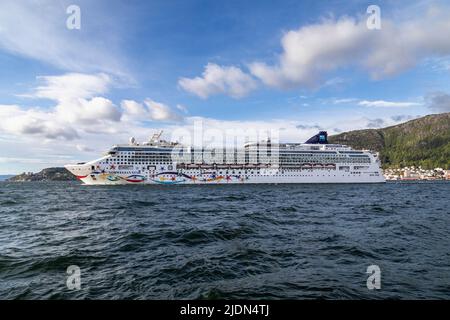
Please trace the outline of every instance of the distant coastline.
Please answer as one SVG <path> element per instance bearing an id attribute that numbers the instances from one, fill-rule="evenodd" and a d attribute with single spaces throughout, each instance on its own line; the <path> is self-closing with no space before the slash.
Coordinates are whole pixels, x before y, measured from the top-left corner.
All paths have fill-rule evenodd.
<path id="1" fill-rule="evenodd" d="M 77 181 L 76 177 L 64 168 L 62 167 L 53 167 L 44 169 L 37 173 L 28 172 L 13 176 L 11 176 L 5 181 L 14 182 L 19 182 L 42 181 Z"/>

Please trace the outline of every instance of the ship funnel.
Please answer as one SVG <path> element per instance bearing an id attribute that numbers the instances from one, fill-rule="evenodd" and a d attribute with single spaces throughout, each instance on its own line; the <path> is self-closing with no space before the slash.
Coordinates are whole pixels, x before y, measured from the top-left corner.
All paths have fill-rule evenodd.
<path id="1" fill-rule="evenodd" d="M 307 144 L 328 144 L 327 136 L 327 132 L 325 131 L 320 131 L 318 134 L 312 137 L 305 142 Z"/>

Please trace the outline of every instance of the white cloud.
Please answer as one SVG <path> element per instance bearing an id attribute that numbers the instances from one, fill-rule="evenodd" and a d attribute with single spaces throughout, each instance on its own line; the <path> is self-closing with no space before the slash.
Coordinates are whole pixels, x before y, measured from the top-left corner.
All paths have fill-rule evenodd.
<path id="1" fill-rule="evenodd" d="M 183 117 L 174 111 L 168 106 L 162 103 L 154 101 L 150 99 L 145 99 L 144 103 L 139 103 L 133 100 L 124 100 L 121 102 L 121 106 L 124 111 L 124 119 L 134 121 L 163 121 L 167 122 L 176 121 L 181 121 Z"/>
<path id="2" fill-rule="evenodd" d="M 397 16 L 395 22 L 384 16 L 381 30 L 369 30 L 366 25 L 366 17 L 355 18 L 345 17 L 338 19 L 325 19 L 318 23 L 304 26 L 298 29 L 286 32 L 281 40 L 282 52 L 274 65 L 259 60 L 249 64 L 250 73 L 269 87 L 284 88 L 293 88 L 297 87 L 314 88 L 324 85 L 337 84 L 337 79 L 327 79 L 327 75 L 344 68 L 356 67 L 367 71 L 372 79 L 379 79 L 397 74 L 416 65 L 421 61 L 433 58 L 446 57 L 450 56 L 450 42 L 448 38 L 450 31 L 450 8 L 429 6 L 427 11 L 416 14 L 413 19 L 408 13 L 404 14 L 405 20 Z M 182 77 L 178 82 L 183 89 L 205 99 L 214 94 L 224 93 L 236 98 L 246 95 L 257 86 L 250 75 L 235 67 L 226 67 L 208 63 L 202 76 L 191 79 Z"/>
<path id="3" fill-rule="evenodd" d="M 124 100 L 121 102 L 121 106 L 124 111 L 124 116 L 127 116 L 131 118 L 137 117 L 138 119 L 147 113 L 149 111 L 142 104 L 137 102 L 133 100 Z"/>
<path id="4" fill-rule="evenodd" d="M 67 122 L 76 125 L 90 125 L 107 121 L 111 121 L 116 122 L 120 120 L 121 112 L 109 99 L 99 96 L 106 93 L 112 84 L 111 77 L 103 73 L 95 74 L 68 73 L 63 75 L 38 77 L 42 84 L 35 89 L 33 93 L 25 95 L 27 97 L 49 99 L 57 102 L 54 112 L 58 120 Z"/>
<path id="5" fill-rule="evenodd" d="M 326 87 L 339 88 L 343 87 L 345 84 L 349 82 L 349 81 L 350 80 L 339 77 L 335 77 L 325 81 L 325 82 L 322 87 Z"/>
<path id="6" fill-rule="evenodd" d="M 297 30 L 288 32 L 282 39 L 283 52 L 277 65 L 271 66 L 264 63 L 258 63 L 251 65 L 251 72 L 268 85 L 278 87 L 301 86 L 315 86 L 327 72 L 351 66 L 358 66 L 368 70 L 373 78 L 378 79 L 398 73 L 417 64 L 420 59 L 433 55 L 444 56 L 450 54 L 450 43 L 446 37 L 450 32 L 450 23 L 448 19 L 448 10 L 444 9 L 440 12 L 432 10 L 413 20 L 393 22 L 386 18 L 383 19 L 382 29 L 374 31 L 366 29 L 365 19 L 356 20 L 348 17 L 336 21 L 328 20 L 318 24 L 303 27 Z"/>
<path id="7" fill-rule="evenodd" d="M 416 118 L 420 116 L 405 115 L 401 115 L 395 115 L 390 118 L 397 123 L 402 122 L 408 121 Z"/>
<path id="8" fill-rule="evenodd" d="M 38 164 L 45 163 L 42 159 L 34 158 L 24 158 L 6 157 L 0 157 L 0 163 L 15 163 L 34 164 Z"/>
<path id="9" fill-rule="evenodd" d="M 371 101 L 367 100 L 363 100 L 358 102 L 358 105 L 362 106 L 371 107 L 385 107 L 389 108 L 394 107 L 409 107 L 420 106 L 421 104 L 422 103 L 414 102 L 398 102 L 381 100 L 377 100 Z"/>
<path id="10" fill-rule="evenodd" d="M 424 105 L 420 102 L 408 101 L 398 101 L 376 100 L 367 100 L 352 98 L 334 98 L 330 99 L 325 99 L 321 102 L 328 104 L 328 103 L 337 104 L 351 104 L 360 106 L 371 107 L 399 108 L 404 107 L 404 108 L 409 107 L 415 107 Z"/>
<path id="11" fill-rule="evenodd" d="M 359 99 L 351 98 L 344 98 L 340 99 L 332 99 L 332 103 L 335 104 L 344 104 L 356 102 Z"/>
<path id="12" fill-rule="evenodd" d="M 101 9 L 93 13 L 96 9 L 87 3 L 80 4 L 82 21 L 80 30 L 68 30 L 65 25 L 67 17 L 66 8 L 72 3 L 63 1 L 58 4 L 51 0 L 29 1 L 1 0 L 0 5 L 0 48 L 19 55 L 45 62 L 65 70 L 87 72 L 101 71 L 120 76 L 128 77 L 120 51 L 120 42 L 115 38 L 111 36 L 111 30 L 114 26 L 110 17 L 104 15 Z M 96 19 L 87 21 L 86 10 L 90 10 L 90 14 Z"/>
<path id="13" fill-rule="evenodd" d="M 233 66 L 220 66 L 213 63 L 209 63 L 205 66 L 205 70 L 201 77 L 189 78 L 180 78 L 178 82 L 181 88 L 202 98 L 206 98 L 212 95 L 219 94 L 227 94 L 234 98 L 241 98 L 256 88 L 256 83 L 254 79 L 237 67 Z"/>
<path id="14" fill-rule="evenodd" d="M 188 113 L 188 110 L 186 106 L 179 104 L 178 105 L 177 103 L 176 108 L 184 113 Z"/>
<path id="15" fill-rule="evenodd" d="M 435 93 L 429 94 L 426 98 L 428 102 L 428 106 L 433 112 L 437 112 L 441 113 L 450 112 L 450 95 L 446 93 L 441 92 L 437 92 Z"/>
<path id="16" fill-rule="evenodd" d="M 162 103 L 156 102 L 150 99 L 146 99 L 144 102 L 147 107 L 149 108 L 151 119 L 157 121 L 179 121 L 181 120 L 181 116 L 180 116 L 169 108 L 168 106 Z"/>
<path id="17" fill-rule="evenodd" d="M 367 70 L 374 80 L 398 73 L 417 64 L 420 60 L 430 56 L 445 56 L 450 54 L 450 42 L 447 37 L 450 32 L 450 14 L 448 10 L 438 10 L 432 8 L 420 18 L 394 22 L 384 17 L 381 30 L 368 30 L 365 24 L 365 19 L 358 20 L 346 17 L 336 21 L 332 20 L 326 20 L 320 23 L 303 27 L 297 30 L 286 32 L 281 41 L 283 50 L 277 65 L 269 65 L 260 62 L 249 65 L 251 72 L 269 86 L 280 87 L 304 86 L 309 87 L 316 86 L 327 72 L 351 66 L 359 66 Z"/>
<path id="18" fill-rule="evenodd" d="M 70 125 L 57 121 L 57 115 L 53 112 L 47 112 L 37 109 L 29 109 L 25 110 L 15 105 L 0 105 L 0 118 L 6 120 L 0 122 L 0 130 L 15 135 L 40 137 L 51 140 L 56 139 L 72 140 L 78 138 L 79 138 L 78 132 Z"/>
<path id="19" fill-rule="evenodd" d="M 95 150 L 85 145 L 81 144 L 77 144 L 76 147 L 77 150 L 81 152 L 92 152 Z"/>
<path id="20" fill-rule="evenodd" d="M 55 76 L 42 76 L 37 79 L 44 83 L 37 87 L 32 94 L 23 95 L 27 97 L 44 98 L 54 100 L 59 102 L 81 98 L 90 98 L 96 95 L 103 94 L 107 92 L 112 83 L 111 77 L 104 73 L 94 74 L 68 73 L 67 74 Z"/>
<path id="21" fill-rule="evenodd" d="M 89 125 L 97 123 L 110 122 L 116 122 L 120 121 L 121 115 L 121 110 L 114 105 L 110 100 L 103 97 L 95 97 L 91 99 L 76 99 L 59 103 L 56 107 L 56 112 L 60 120 L 79 125 Z"/>
<path id="22" fill-rule="evenodd" d="M 371 119 L 367 120 L 370 121 L 365 125 L 369 128 L 380 128 L 386 126 L 386 122 L 385 120 L 380 118 L 375 118 L 377 119 Z"/>
<path id="23" fill-rule="evenodd" d="M 90 142 L 105 134 L 118 136 L 129 135 L 130 128 L 136 131 L 148 131 L 142 122 L 148 121 L 159 122 L 174 122 L 183 120 L 182 116 L 164 104 L 148 99 L 141 103 L 131 100 L 123 100 L 119 108 L 113 102 L 103 96 L 113 84 L 110 77 L 104 74 L 87 74 L 72 73 L 59 76 L 39 77 L 41 84 L 25 97 L 33 99 L 49 99 L 56 102 L 54 106 L 45 108 L 41 107 L 26 108 L 16 105 L 0 105 L 0 118 L 7 120 L 0 122 L 0 133 L 7 134 L 23 139 L 43 139 L 43 143 L 53 140 L 76 140 L 81 142 L 88 137 Z M 78 143 L 72 147 L 80 151 L 86 151 L 92 149 L 87 143 Z"/>
<path id="24" fill-rule="evenodd" d="M 338 21 L 326 20 L 318 24 L 305 26 L 297 30 L 290 31 L 285 34 L 281 41 L 283 52 L 279 59 L 279 63 L 274 66 L 270 66 L 265 63 L 259 62 L 252 63 L 250 66 L 251 73 L 262 80 L 266 85 L 281 88 L 298 86 L 311 87 L 315 85 L 319 79 L 322 72 L 333 70 L 355 59 L 355 55 L 359 55 L 361 49 L 361 45 L 367 41 L 366 33 L 367 29 L 363 23 L 350 18 L 344 18 Z"/>

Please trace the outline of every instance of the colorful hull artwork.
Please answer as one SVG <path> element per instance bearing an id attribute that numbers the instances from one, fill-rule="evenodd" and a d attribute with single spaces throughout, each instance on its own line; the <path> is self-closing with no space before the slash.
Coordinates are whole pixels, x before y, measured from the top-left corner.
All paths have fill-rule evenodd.
<path id="1" fill-rule="evenodd" d="M 119 176 L 112 175 L 108 175 L 106 179 L 113 182 L 119 181 L 123 179 L 124 178 L 122 178 Z"/>
<path id="2" fill-rule="evenodd" d="M 137 183 L 144 182 L 146 179 L 146 177 L 142 175 L 131 175 L 124 179 L 128 182 Z"/>
<path id="3" fill-rule="evenodd" d="M 227 175 L 225 176 L 221 175 L 217 175 L 212 172 L 206 172 L 201 174 L 197 176 L 193 175 L 191 176 L 186 174 L 175 172 L 164 172 L 156 174 L 152 177 L 151 181 L 161 184 L 176 184 L 185 182 L 189 181 L 203 183 L 210 183 L 227 182 L 238 181 L 243 182 L 249 178 L 247 177 L 236 175 Z"/>
<path id="4" fill-rule="evenodd" d="M 119 175 L 113 174 L 95 172 L 95 171 L 89 175 L 81 177 L 79 178 L 81 179 L 85 178 L 89 176 L 94 180 L 99 181 L 103 181 L 107 182 L 108 181 L 117 183 L 118 182 L 141 183 L 145 181 L 146 181 L 146 176 L 142 175 L 135 174 L 124 177 Z"/>
<path id="5" fill-rule="evenodd" d="M 191 176 L 184 174 L 183 174 L 176 172 L 163 172 L 157 174 L 153 176 L 151 180 L 156 183 L 163 184 L 176 184 L 186 182 L 187 180 L 191 180 Z"/>

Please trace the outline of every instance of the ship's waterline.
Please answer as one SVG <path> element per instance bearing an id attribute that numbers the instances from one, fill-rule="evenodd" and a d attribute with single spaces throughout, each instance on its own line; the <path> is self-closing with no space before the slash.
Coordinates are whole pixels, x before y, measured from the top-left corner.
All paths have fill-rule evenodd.
<path id="1" fill-rule="evenodd" d="M 132 138 L 129 145 L 118 145 L 111 148 L 107 154 L 101 158 L 85 163 L 64 166 L 86 184 L 211 184 L 274 183 L 380 183 L 385 181 L 381 171 L 378 154 L 365 150 L 354 150 L 348 146 L 328 143 L 326 132 L 322 131 L 304 143 L 273 143 L 269 140 L 258 143 L 247 143 L 241 148 L 232 149 L 222 148 L 218 149 L 188 148 L 176 143 L 160 140 L 160 135 L 156 135 L 148 142 L 140 145 Z"/>

